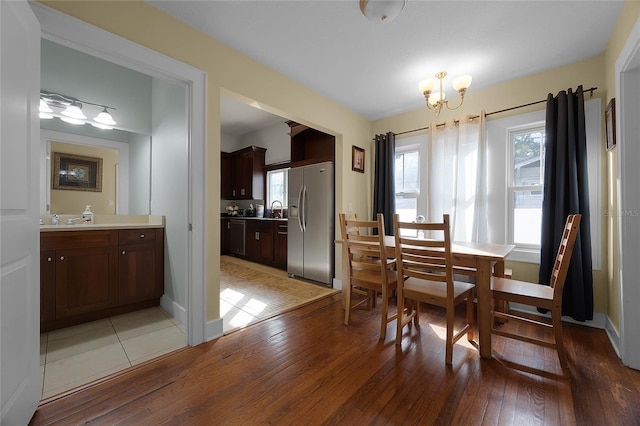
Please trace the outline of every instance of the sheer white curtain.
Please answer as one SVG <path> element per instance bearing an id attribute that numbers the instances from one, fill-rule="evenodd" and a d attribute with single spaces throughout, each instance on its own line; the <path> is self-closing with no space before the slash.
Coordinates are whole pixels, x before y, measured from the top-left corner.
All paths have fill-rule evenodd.
<path id="1" fill-rule="evenodd" d="M 440 221 L 443 214 L 450 214 L 453 241 L 483 242 L 487 240 L 487 224 L 486 201 L 487 197 L 486 168 L 485 115 L 483 110 L 479 117 L 461 119 L 458 123 L 448 122 L 443 126 L 429 125 L 429 136 L 428 171 L 429 175 L 428 190 L 428 221 Z"/>

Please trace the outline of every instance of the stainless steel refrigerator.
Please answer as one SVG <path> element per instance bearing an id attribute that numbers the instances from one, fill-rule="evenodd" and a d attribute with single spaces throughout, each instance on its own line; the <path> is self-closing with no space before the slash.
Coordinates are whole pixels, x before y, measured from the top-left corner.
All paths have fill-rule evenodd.
<path id="1" fill-rule="evenodd" d="M 332 161 L 289 169 L 288 177 L 288 194 L 289 198 L 288 209 L 288 274 L 331 286 L 334 273 L 334 170 Z"/>

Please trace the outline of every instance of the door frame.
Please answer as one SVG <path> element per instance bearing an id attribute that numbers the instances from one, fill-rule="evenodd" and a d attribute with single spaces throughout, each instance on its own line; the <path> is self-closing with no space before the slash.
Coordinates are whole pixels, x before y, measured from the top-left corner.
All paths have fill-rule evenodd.
<path id="1" fill-rule="evenodd" d="M 188 223 L 188 238 L 186 286 L 187 345 L 194 346 L 206 341 L 206 241 L 206 178 L 205 173 L 206 147 L 206 88 L 207 74 L 203 71 L 77 19 L 37 3 L 29 3 L 41 24 L 41 37 L 46 39 L 134 70 L 185 87 L 187 96 L 187 102 L 189 182 Z"/>
<path id="2" fill-rule="evenodd" d="M 637 308 L 637 304 L 640 299 L 640 287 L 638 287 L 638 278 L 640 274 L 640 262 L 638 262 L 638 241 L 640 241 L 640 212 L 637 208 L 640 203 L 640 194 L 637 189 L 637 183 L 640 178 L 640 170 L 637 166 L 637 161 L 640 156 L 640 147 L 637 143 L 637 136 L 640 132 L 640 123 L 637 118 L 640 114 L 640 19 L 638 19 L 615 63 L 616 89 L 616 103 L 617 167 L 618 231 L 618 269 L 617 273 L 620 290 L 620 346 L 621 357 L 624 364 L 635 369 L 640 369 L 640 330 L 637 326 L 640 322 L 640 312 Z"/>

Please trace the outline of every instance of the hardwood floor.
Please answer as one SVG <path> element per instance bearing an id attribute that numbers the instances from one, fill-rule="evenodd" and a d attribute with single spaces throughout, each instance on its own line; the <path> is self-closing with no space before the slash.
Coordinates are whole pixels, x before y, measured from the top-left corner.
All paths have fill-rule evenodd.
<path id="1" fill-rule="evenodd" d="M 624 367 L 614 353 L 604 331 L 570 324 L 564 327 L 570 367 L 564 376 L 554 350 L 496 337 L 493 348 L 496 359 L 483 361 L 474 347 L 461 341 L 454 346 L 453 365 L 447 368 L 444 361 L 445 344 L 443 340 L 444 311 L 433 307 L 423 308 L 420 328 L 405 329 L 401 348 L 395 347 L 395 323 L 389 324 L 386 341 L 379 341 L 379 311 L 354 310 L 350 326 L 344 326 L 340 295 L 334 295 L 202 345 L 186 349 L 131 370 L 117 377 L 41 406 L 32 420 L 31 425 L 90 423 L 94 425 L 134 424 L 211 425 L 298 424 L 382 424 L 454 424 L 458 425 L 531 424 L 566 425 L 640 425 L 640 372 Z"/>

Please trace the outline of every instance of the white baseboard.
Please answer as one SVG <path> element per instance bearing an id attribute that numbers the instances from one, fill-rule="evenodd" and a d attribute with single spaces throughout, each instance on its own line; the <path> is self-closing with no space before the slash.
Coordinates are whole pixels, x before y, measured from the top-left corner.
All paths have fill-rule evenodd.
<path id="1" fill-rule="evenodd" d="M 332 284 L 334 289 L 341 290 L 342 288 L 342 281 L 341 279 L 333 278 L 333 284 Z"/>
<path id="2" fill-rule="evenodd" d="M 179 322 L 183 325 L 187 325 L 187 316 L 185 308 L 179 305 L 171 299 L 165 295 L 163 295 L 160 300 L 160 306 L 168 313 Z"/>
<path id="3" fill-rule="evenodd" d="M 210 341 L 219 338 L 223 336 L 223 319 L 219 318 L 206 323 L 205 332 L 205 341 Z"/>
<path id="4" fill-rule="evenodd" d="M 607 317 L 607 321 L 606 323 L 605 330 L 614 350 L 619 358 L 621 357 L 620 348 L 619 350 L 620 344 L 620 335 L 618 331 L 611 321 L 609 317 Z"/>

